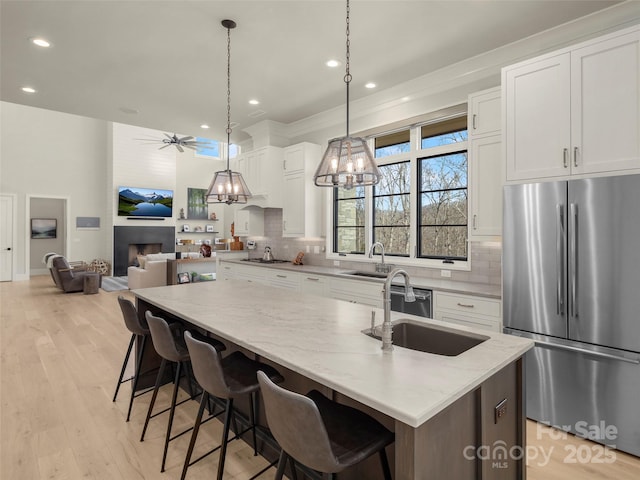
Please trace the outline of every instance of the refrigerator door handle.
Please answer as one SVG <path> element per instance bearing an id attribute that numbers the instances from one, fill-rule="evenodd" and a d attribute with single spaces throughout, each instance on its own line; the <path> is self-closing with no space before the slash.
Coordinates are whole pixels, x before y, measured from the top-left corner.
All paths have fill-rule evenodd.
<path id="1" fill-rule="evenodd" d="M 637 365 L 640 365 L 640 359 L 634 358 L 629 358 L 604 352 L 600 352 L 594 351 L 572 346 L 553 343 L 535 341 L 535 345 L 540 347 L 557 349 L 575 352 L 600 358 L 620 361 Z"/>
<path id="2" fill-rule="evenodd" d="M 565 282 L 564 277 L 564 266 L 566 263 L 565 253 L 566 237 L 566 231 L 564 225 L 564 209 L 562 204 L 556 204 L 557 219 L 558 221 L 556 233 L 556 280 L 557 310 L 557 314 L 563 316 L 565 313 L 565 297 L 564 286 Z"/>
<path id="3" fill-rule="evenodd" d="M 571 225 L 570 246 L 570 290 L 571 290 L 569 311 L 570 316 L 574 318 L 578 316 L 577 299 L 577 271 L 578 249 L 578 208 L 577 204 L 573 203 L 570 206 L 572 226 Z"/>

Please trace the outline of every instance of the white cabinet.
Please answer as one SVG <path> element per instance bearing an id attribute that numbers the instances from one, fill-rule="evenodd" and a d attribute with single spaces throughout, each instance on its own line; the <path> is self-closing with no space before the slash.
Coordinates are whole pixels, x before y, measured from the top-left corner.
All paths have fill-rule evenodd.
<path id="1" fill-rule="evenodd" d="M 239 209 L 235 211 L 234 224 L 234 234 L 237 236 L 264 236 L 264 213 L 262 209 L 255 207 L 244 207 L 246 208 Z"/>
<path id="2" fill-rule="evenodd" d="M 284 173 L 283 180 L 283 190 L 285 194 L 285 200 L 283 204 L 283 237 L 317 237 L 321 235 L 323 218 L 322 211 L 322 193 L 320 188 L 314 185 L 313 177 L 321 156 L 321 149 L 319 145 L 308 143 L 302 143 L 285 148 L 283 166 Z"/>
<path id="3" fill-rule="evenodd" d="M 227 262 L 222 261 L 218 274 L 218 280 L 236 280 L 259 284 L 267 284 L 268 280 L 265 274 L 265 270 L 258 267 L 253 267 L 249 265 L 245 265 Z"/>
<path id="4" fill-rule="evenodd" d="M 372 282 L 357 280 L 352 280 L 337 278 L 332 278 L 329 287 L 329 296 L 336 299 L 350 301 L 348 302 L 373 306 L 379 308 L 383 308 L 383 299 L 382 294 L 383 284 L 378 282 Z"/>
<path id="5" fill-rule="evenodd" d="M 513 181 L 598 173 L 640 168 L 640 27 L 633 27 L 550 54 L 504 68 L 502 74 L 505 123 L 504 137 L 507 181 Z"/>
<path id="6" fill-rule="evenodd" d="M 324 297 L 329 296 L 328 282 L 329 278 L 322 275 L 311 274 L 307 274 L 301 273 L 299 277 L 300 281 L 300 292 L 306 293 Z"/>
<path id="7" fill-rule="evenodd" d="M 267 146 L 241 154 L 234 159 L 235 168 L 242 174 L 249 189 L 253 197 L 249 202 L 265 208 L 281 208 L 283 204 L 282 183 L 283 149 L 279 147 Z"/>
<path id="8" fill-rule="evenodd" d="M 468 99 L 468 124 L 467 126 L 468 134 L 476 136 L 491 134 L 501 134 L 501 94 L 500 87 L 494 88 L 471 94 Z"/>
<path id="9" fill-rule="evenodd" d="M 500 236 L 502 232 L 502 204 L 503 168 L 500 127 L 501 126 L 500 109 L 501 98 L 500 87 L 469 95 L 469 114 L 468 123 L 469 145 L 468 149 L 469 181 L 469 240 L 481 241 L 493 236 Z"/>
<path id="10" fill-rule="evenodd" d="M 295 291 L 300 291 L 300 280 L 297 272 L 293 272 L 281 269 L 262 268 L 265 272 L 264 275 L 267 285 L 274 287 Z M 262 267 L 253 267 L 257 269 Z"/>
<path id="11" fill-rule="evenodd" d="M 499 300 L 468 295 L 456 294 L 434 291 L 433 319 L 499 332 L 502 330 L 502 324 L 501 301 Z"/>

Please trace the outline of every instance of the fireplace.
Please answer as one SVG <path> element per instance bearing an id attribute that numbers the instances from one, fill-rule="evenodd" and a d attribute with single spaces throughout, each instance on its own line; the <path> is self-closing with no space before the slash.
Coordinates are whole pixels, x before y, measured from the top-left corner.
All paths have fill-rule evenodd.
<path id="1" fill-rule="evenodd" d="M 149 227 L 127 226 L 114 226 L 114 261 L 113 276 L 126 276 L 128 266 L 132 265 L 134 260 L 137 261 L 139 246 L 143 247 L 144 254 L 151 253 L 171 253 L 175 252 L 175 227 Z"/>
<path id="2" fill-rule="evenodd" d="M 137 257 L 141 255 L 144 255 L 162 252 L 162 243 L 137 243 L 129 245 L 128 260 L 128 266 L 139 266 L 139 263 Z"/>

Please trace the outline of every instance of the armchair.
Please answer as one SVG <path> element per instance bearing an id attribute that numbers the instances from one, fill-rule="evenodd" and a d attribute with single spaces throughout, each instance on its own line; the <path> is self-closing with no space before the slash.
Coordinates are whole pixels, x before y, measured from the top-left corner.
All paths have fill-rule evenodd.
<path id="1" fill-rule="evenodd" d="M 78 292 L 83 291 L 84 285 L 84 277 L 87 273 L 85 268 L 78 269 L 71 267 L 65 257 L 61 256 L 56 256 L 51 261 L 51 273 L 55 283 L 58 287 L 66 293 Z"/>

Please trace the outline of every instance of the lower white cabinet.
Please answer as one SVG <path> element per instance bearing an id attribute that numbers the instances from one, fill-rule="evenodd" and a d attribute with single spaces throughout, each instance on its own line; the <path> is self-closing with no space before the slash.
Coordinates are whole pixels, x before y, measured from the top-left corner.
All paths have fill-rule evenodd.
<path id="1" fill-rule="evenodd" d="M 502 330 L 502 323 L 501 302 L 500 300 L 468 295 L 457 294 L 434 291 L 433 319 L 499 332 Z"/>
<path id="2" fill-rule="evenodd" d="M 219 277 L 220 280 L 241 280 L 252 283 L 261 284 L 267 284 L 268 281 L 265 277 L 265 270 L 258 267 L 253 267 L 249 265 L 244 265 L 226 262 L 222 261 L 221 265 Z"/>
<path id="3" fill-rule="evenodd" d="M 300 281 L 298 273 L 285 270 L 264 268 L 261 270 L 265 270 L 264 278 L 266 284 L 273 287 L 296 291 L 300 291 Z M 253 267 L 257 269 L 261 267 Z"/>
<path id="4" fill-rule="evenodd" d="M 306 293 L 324 297 L 329 296 L 329 278 L 323 275 L 307 274 L 301 273 L 299 279 L 300 277 L 300 292 Z"/>
<path id="5" fill-rule="evenodd" d="M 332 278 L 329 287 L 329 297 L 337 299 L 344 300 L 355 303 L 373 306 L 379 308 L 383 308 L 383 300 L 382 293 L 383 285 L 382 283 L 343 279 L 339 278 Z"/>

